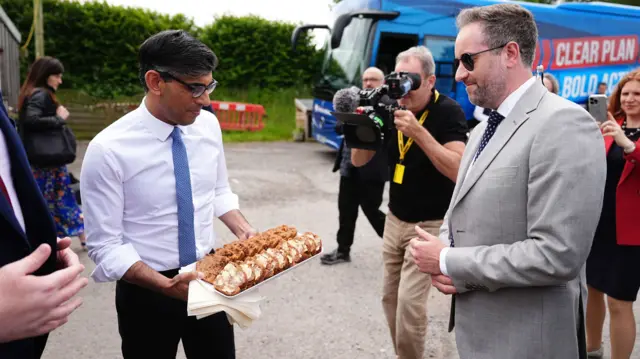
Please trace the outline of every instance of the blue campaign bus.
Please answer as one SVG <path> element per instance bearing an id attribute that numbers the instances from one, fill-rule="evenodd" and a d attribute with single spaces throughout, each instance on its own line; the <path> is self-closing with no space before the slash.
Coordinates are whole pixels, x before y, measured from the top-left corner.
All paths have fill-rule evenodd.
<path id="1" fill-rule="evenodd" d="M 472 119 L 475 107 L 469 102 L 464 84 L 455 82 L 453 64 L 455 38 L 457 34 L 455 19 L 461 9 L 498 3 L 506 1 L 472 0 L 343 0 L 332 9 L 333 25 L 302 25 L 297 27 L 292 36 L 293 47 L 302 31 L 315 28 L 324 28 L 331 31 L 324 49 L 325 55 L 319 78 L 314 88 L 310 130 L 315 140 L 337 149 L 342 141 L 335 131 L 336 120 L 331 114 L 333 96 L 337 90 L 351 86 L 361 86 L 361 74 L 368 66 L 377 66 L 387 74 L 393 71 L 396 54 L 413 46 L 425 45 L 432 51 L 436 65 L 436 88 L 442 93 L 449 95 L 461 104 L 468 119 Z M 589 3 L 564 3 L 556 5 L 517 2 L 531 11 L 535 16 L 539 31 L 539 39 L 533 71 L 540 65 L 559 80 L 559 95 L 580 104 L 585 104 L 589 95 L 595 93 L 599 83 L 607 83 L 609 94 L 622 76 L 639 65 L 640 7 L 593 2 Z"/>

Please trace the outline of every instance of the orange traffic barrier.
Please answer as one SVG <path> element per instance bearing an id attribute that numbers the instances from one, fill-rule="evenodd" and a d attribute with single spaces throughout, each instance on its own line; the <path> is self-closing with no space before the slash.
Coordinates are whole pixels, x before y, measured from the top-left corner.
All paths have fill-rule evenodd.
<path id="1" fill-rule="evenodd" d="M 216 116 L 218 119 L 222 130 L 256 131 L 262 130 L 264 127 L 263 117 L 265 113 L 264 107 L 262 105 L 239 103 L 212 101 L 211 104 Z"/>

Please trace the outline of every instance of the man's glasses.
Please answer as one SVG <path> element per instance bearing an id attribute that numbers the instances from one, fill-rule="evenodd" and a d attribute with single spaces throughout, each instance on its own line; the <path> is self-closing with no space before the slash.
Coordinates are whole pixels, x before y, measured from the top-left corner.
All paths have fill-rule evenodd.
<path id="1" fill-rule="evenodd" d="M 474 53 L 465 53 L 461 55 L 460 59 L 454 59 L 454 74 L 458 68 L 461 63 L 469 71 L 473 71 L 475 63 L 473 58 L 480 54 L 498 49 L 505 47 L 508 43 L 503 44 L 503 45 L 488 49 Z"/>
<path id="2" fill-rule="evenodd" d="M 206 92 L 208 95 L 213 92 L 217 85 L 217 81 L 214 79 L 207 85 L 199 83 L 187 83 L 176 77 L 167 72 L 163 72 L 157 71 L 164 79 L 168 78 L 174 80 L 178 82 L 187 88 L 191 93 L 193 98 L 197 98 L 201 96 Z"/>

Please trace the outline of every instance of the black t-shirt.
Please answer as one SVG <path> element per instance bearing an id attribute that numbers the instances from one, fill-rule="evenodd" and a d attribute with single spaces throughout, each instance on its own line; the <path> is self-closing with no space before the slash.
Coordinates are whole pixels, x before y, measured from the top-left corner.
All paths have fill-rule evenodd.
<path id="1" fill-rule="evenodd" d="M 388 139 L 390 176 L 391 174 L 389 209 L 400 220 L 411 223 L 429 220 L 443 219 L 450 203 L 455 183 L 438 171 L 422 149 L 414 142 L 409 149 L 403 161 L 405 168 L 402 184 L 398 184 L 393 181 L 394 168 L 399 162 L 399 154 L 397 130 L 393 130 Z M 426 108 L 416 115 L 416 119 L 420 119 L 425 110 L 430 111 L 423 125 L 436 141 L 443 145 L 452 141 L 458 141 L 466 143 L 469 131 L 464 113 L 460 105 L 452 99 L 441 94 L 434 104 L 435 94 L 432 93 L 431 101 Z M 406 145 L 408 139 L 404 136 L 404 144 Z"/>

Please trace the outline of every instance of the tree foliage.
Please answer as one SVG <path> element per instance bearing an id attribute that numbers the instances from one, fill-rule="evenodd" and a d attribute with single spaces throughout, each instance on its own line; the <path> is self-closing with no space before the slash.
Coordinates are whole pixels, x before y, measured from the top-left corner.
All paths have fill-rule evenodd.
<path id="1" fill-rule="evenodd" d="M 221 83 L 236 88 L 243 88 L 249 85 L 272 89 L 297 85 L 310 84 L 321 63 L 322 57 L 311 43 L 310 35 L 306 34 L 301 36 L 295 53 L 291 51 L 290 38 L 296 25 L 280 22 L 269 21 L 255 16 L 237 17 L 223 16 L 216 19 L 212 24 L 205 27 L 202 31 L 201 39 L 206 44 L 216 53 L 220 60 L 219 71 L 215 76 Z"/>

